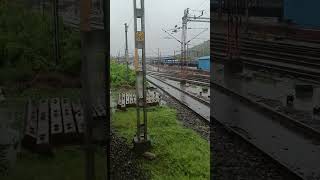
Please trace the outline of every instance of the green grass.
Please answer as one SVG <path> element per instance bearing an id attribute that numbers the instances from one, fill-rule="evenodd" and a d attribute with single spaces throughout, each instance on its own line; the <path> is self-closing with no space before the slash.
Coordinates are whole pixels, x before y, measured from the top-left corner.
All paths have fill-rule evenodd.
<path id="1" fill-rule="evenodd" d="M 118 64 L 115 60 L 112 60 L 110 64 L 111 80 L 111 84 L 113 88 L 117 88 L 125 86 L 133 87 L 135 84 L 135 73 L 133 70 L 129 69 L 128 70 L 128 79 L 127 81 L 126 65 L 122 64 Z"/>
<path id="2" fill-rule="evenodd" d="M 152 108 L 148 114 L 148 125 L 149 133 L 152 143 L 152 147 L 151 152 L 156 154 L 156 159 L 152 161 L 141 159 L 144 168 L 149 172 L 152 179 L 180 179 L 209 179 L 210 160 L 209 143 L 198 135 L 193 130 L 183 127 L 177 119 L 175 110 L 167 107 Z M 116 129 L 120 136 L 127 138 L 128 143 L 131 144 L 131 141 L 135 133 L 136 127 L 136 110 L 132 108 L 125 112 L 116 112 L 113 117 L 112 122 L 112 127 Z"/>
<path id="3" fill-rule="evenodd" d="M 25 151 L 23 151 L 17 161 L 16 165 L 11 171 L 9 176 L 4 177 L 0 177 L 1 180 L 76 180 L 85 180 L 85 160 L 84 151 L 78 146 L 70 146 L 57 149 L 54 157 L 49 157 Z M 103 153 L 102 147 L 96 151 L 95 161 L 96 167 L 96 174 L 97 180 L 103 180 L 105 171 L 105 156 Z"/>

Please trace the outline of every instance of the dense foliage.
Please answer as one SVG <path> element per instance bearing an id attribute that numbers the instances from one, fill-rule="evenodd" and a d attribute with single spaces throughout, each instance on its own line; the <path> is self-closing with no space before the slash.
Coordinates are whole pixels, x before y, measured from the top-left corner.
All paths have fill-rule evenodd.
<path id="1" fill-rule="evenodd" d="M 0 80 L 29 80 L 35 73 L 40 72 L 59 71 L 73 75 L 78 75 L 80 71 L 80 37 L 78 33 L 65 27 L 60 18 L 60 37 L 61 59 L 57 67 L 54 60 L 54 53 L 53 20 L 51 11 L 45 12 L 44 13 L 28 8 L 18 1 L 8 1 L 4 0 L 0 2 Z"/>
<path id="2" fill-rule="evenodd" d="M 110 64 L 111 70 L 110 68 L 111 73 L 111 77 L 112 87 L 129 86 L 134 86 L 135 84 L 135 74 L 133 70 L 129 69 L 128 80 L 128 82 L 126 78 L 127 78 L 126 65 L 116 63 L 113 59 Z"/>

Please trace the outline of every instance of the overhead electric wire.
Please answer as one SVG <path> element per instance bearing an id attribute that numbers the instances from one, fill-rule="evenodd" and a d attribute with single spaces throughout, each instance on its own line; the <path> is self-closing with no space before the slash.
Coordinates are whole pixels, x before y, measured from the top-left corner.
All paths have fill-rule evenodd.
<path id="1" fill-rule="evenodd" d="M 205 3 L 205 2 L 209 1 L 210 2 L 209 0 L 205 0 L 200 4 L 201 5 L 194 10 L 199 10 L 201 7 L 202 9 L 202 7 Z M 209 6 L 210 8 L 210 5 Z"/>

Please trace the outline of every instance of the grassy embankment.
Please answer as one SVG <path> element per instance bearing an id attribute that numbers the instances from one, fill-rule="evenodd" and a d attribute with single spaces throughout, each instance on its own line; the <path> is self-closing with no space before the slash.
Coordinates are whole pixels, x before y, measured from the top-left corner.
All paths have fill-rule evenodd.
<path id="1" fill-rule="evenodd" d="M 148 120 L 149 134 L 151 138 L 153 148 L 150 150 L 158 156 L 154 161 L 149 161 L 142 158 L 140 159 L 142 166 L 146 171 L 148 176 L 152 179 L 170 179 L 174 180 L 179 179 L 209 179 L 209 169 L 210 165 L 209 160 L 209 143 L 192 130 L 184 127 L 177 119 L 176 112 L 174 109 L 164 106 L 150 108 L 148 115 Z M 129 108 L 128 111 L 123 112 L 119 111 L 115 111 L 112 117 L 111 127 L 116 130 L 117 135 L 126 138 L 128 144 L 132 145 L 132 139 L 135 133 L 136 127 L 136 112 L 135 108 Z M 126 82 L 125 75 L 126 69 L 125 65 L 116 64 L 114 60 L 111 64 L 111 68 L 113 93 L 113 97 L 116 97 L 118 91 L 122 91 L 124 88 L 129 89 L 134 88 L 134 71 L 130 72 L 129 82 Z"/>
<path id="2" fill-rule="evenodd" d="M 195 132 L 193 130 L 185 128 L 177 119 L 176 111 L 174 109 L 164 106 L 151 108 L 148 114 L 148 120 L 149 134 L 151 138 L 153 148 L 150 150 L 158 156 L 154 161 L 149 161 L 142 158 L 140 159 L 142 166 L 146 171 L 148 176 L 152 179 L 170 179 L 174 180 L 179 179 L 209 179 L 210 160 L 209 155 L 209 143 Z M 112 116 L 111 127 L 116 130 L 117 135 L 126 138 L 128 144 L 132 145 L 132 139 L 135 133 L 136 127 L 136 112 L 135 108 L 129 108 L 128 111 L 122 112 L 116 110 Z M 126 69 L 125 65 L 117 64 L 114 60 L 111 64 L 111 69 L 113 93 L 113 97 L 117 97 L 117 92 L 134 88 L 134 72 L 130 70 L 130 75 L 129 82 L 126 81 Z"/>
<path id="3" fill-rule="evenodd" d="M 147 171 L 151 179 L 200 179 L 209 179 L 210 160 L 209 156 L 209 143 L 192 130 L 186 128 L 177 120 L 176 111 L 168 107 L 158 107 L 150 109 L 148 113 L 148 122 L 149 134 L 152 141 L 152 147 L 151 152 L 156 154 L 156 159 L 152 161 L 141 159 L 143 166 Z M 119 135 L 125 137 L 130 145 L 135 132 L 136 126 L 136 112 L 134 108 L 132 108 L 125 112 L 116 112 L 113 116 L 112 123 L 112 127 L 118 131 Z"/>

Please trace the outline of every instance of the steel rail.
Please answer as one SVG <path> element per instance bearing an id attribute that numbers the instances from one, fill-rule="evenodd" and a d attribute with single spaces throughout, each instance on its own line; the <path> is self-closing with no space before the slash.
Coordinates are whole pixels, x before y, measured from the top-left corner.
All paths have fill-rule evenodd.
<path id="1" fill-rule="evenodd" d="M 265 107 L 258 103 L 254 103 L 255 105 L 247 98 L 242 96 L 241 97 L 236 93 L 227 89 L 227 93 L 225 87 L 211 83 L 211 87 L 216 89 L 214 98 L 220 99 L 224 96 L 228 98 L 226 95 L 220 95 L 225 93 L 232 97 L 237 96 L 237 103 L 242 104 L 241 106 L 250 107 L 248 113 L 259 115 L 260 118 L 256 118 L 254 122 L 250 120 L 242 119 L 243 122 L 239 124 L 230 124 L 221 118 L 226 115 L 221 112 L 213 112 L 215 113 L 210 115 L 227 129 L 243 138 L 246 141 L 253 145 L 285 168 L 299 177 L 303 179 L 307 179 L 311 177 L 316 178 L 320 177 L 318 163 L 320 160 L 320 156 L 313 156 L 320 151 L 317 144 L 315 141 L 319 142 L 319 134 L 308 134 L 306 129 L 305 132 L 302 127 L 294 126 L 290 128 L 289 122 L 283 119 L 287 118 L 279 114 L 275 114 L 274 111 L 266 111 L 270 107 Z M 153 84 L 159 87 L 164 85 L 159 85 L 159 82 L 166 84 L 172 88 L 179 89 L 179 88 L 169 84 L 162 80 L 157 79 L 157 82 L 153 82 Z M 249 122 L 257 124 L 252 126 L 248 124 Z M 216 108 L 219 106 L 211 105 L 211 108 Z M 300 153 L 304 154 L 304 158 L 301 158 Z M 272 112 L 272 116 L 266 116 L 266 112 L 268 115 Z M 316 141 L 313 135 L 318 136 Z M 287 153 L 281 148 L 286 147 L 285 149 Z M 246 111 L 239 107 L 241 111 Z M 297 132 L 297 128 L 302 132 Z M 193 80 L 189 80 L 190 84 Z M 238 113 L 236 112 L 228 112 L 231 113 Z M 236 116 L 235 118 L 242 118 Z M 290 140 L 286 138 L 291 137 Z M 165 89 L 163 86 L 161 89 Z M 174 98 L 177 99 L 176 95 Z M 151 81 L 153 80 L 147 79 Z"/>

